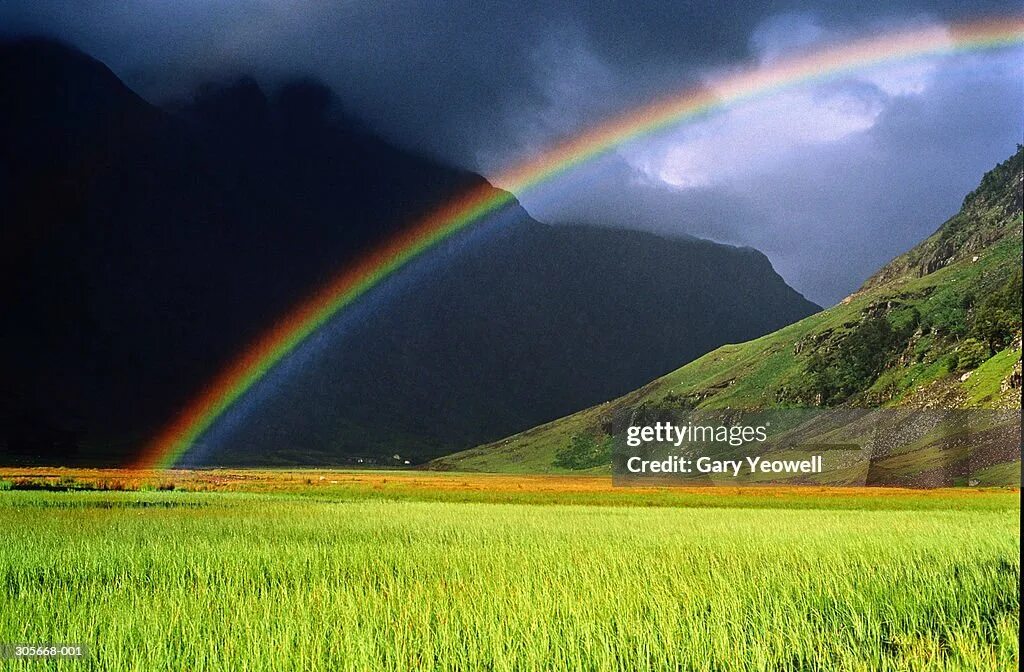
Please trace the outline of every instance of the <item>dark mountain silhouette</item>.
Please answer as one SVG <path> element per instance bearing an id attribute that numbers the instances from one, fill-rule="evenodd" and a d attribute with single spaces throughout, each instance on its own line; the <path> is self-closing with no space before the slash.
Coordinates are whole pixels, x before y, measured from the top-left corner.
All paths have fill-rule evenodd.
<path id="1" fill-rule="evenodd" d="M 69 47 L 42 39 L 0 45 L 0 187 L 5 348 L 0 356 L 0 446 L 7 461 L 119 463 L 127 458 L 244 346 L 351 259 L 448 196 L 483 182 L 482 178 L 391 146 L 345 115 L 333 93 L 315 81 L 294 81 L 269 96 L 252 80 L 241 78 L 201 88 L 192 100 L 169 111 L 154 107 L 130 91 L 104 65 Z M 505 228 L 453 255 L 450 263 L 356 326 L 338 354 L 330 349 L 306 384 L 289 393 L 212 458 L 239 462 L 298 461 L 343 462 L 353 456 L 407 455 L 419 460 L 494 438 L 613 396 L 727 341 L 747 339 L 799 318 L 817 308 L 789 289 L 760 253 L 691 240 L 667 240 L 645 234 L 540 225 L 515 204 L 505 215 Z"/>

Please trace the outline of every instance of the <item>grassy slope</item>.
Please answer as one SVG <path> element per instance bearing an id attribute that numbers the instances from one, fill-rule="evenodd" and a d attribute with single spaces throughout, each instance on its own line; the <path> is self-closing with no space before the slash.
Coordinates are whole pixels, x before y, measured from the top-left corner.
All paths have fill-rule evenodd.
<path id="1" fill-rule="evenodd" d="M 433 461 L 432 468 L 470 471 L 531 472 L 565 472 L 554 464 L 555 456 L 575 434 L 601 435 L 603 424 L 625 410 L 645 404 L 657 407 L 685 402 L 699 408 L 759 408 L 802 405 L 793 393 L 802 383 L 810 353 L 842 347 L 842 339 L 869 315 L 883 315 L 895 323 L 915 309 L 927 319 L 961 305 L 966 294 L 982 297 L 1004 285 L 1022 261 L 1020 192 L 1024 154 L 1022 150 L 984 178 L 980 187 L 965 199 L 964 208 L 922 243 L 884 267 L 856 293 L 838 305 L 753 341 L 722 347 L 622 397 L 496 442 Z M 1006 349 L 991 357 L 961 382 L 962 371 L 950 371 L 949 355 L 960 347 L 961 335 L 919 329 L 901 354 L 868 389 L 846 403 L 863 406 L 968 408 L 973 407 L 1020 408 L 1020 389 L 1002 389 L 1004 380 L 1021 361 L 1020 336 Z M 608 467 L 596 467 L 592 472 L 606 472 Z"/>

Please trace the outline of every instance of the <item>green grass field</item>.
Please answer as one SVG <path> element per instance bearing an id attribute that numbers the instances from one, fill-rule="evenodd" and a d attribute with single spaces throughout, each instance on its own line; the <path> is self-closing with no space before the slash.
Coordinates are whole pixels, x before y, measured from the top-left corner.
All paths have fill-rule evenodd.
<path id="1" fill-rule="evenodd" d="M 458 488 L 400 485 L 403 477 L 386 475 L 392 487 L 298 487 L 278 492 L 0 492 L 0 642 L 82 642 L 91 648 L 88 660 L 56 662 L 59 669 L 132 670 L 849 670 L 1013 670 L 1019 661 L 1019 493 L 1012 491 L 895 495 L 852 490 L 846 496 L 766 490 L 721 496 L 708 491 L 680 499 L 669 490 L 593 505 L 564 504 L 575 490 L 565 483 L 545 492 L 542 504 L 464 501 Z M 43 669 L 47 664 L 17 660 L 10 669 Z"/>

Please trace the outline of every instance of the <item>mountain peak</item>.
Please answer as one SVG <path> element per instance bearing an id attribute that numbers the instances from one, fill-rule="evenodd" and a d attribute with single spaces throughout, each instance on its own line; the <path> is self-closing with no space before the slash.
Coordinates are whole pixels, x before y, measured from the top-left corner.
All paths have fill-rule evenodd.
<path id="1" fill-rule="evenodd" d="M 0 128 L 5 133 L 24 130 L 23 123 L 32 121 L 59 120 L 66 123 L 87 120 L 97 123 L 109 117 L 117 106 L 149 106 L 123 83 L 106 65 L 65 43 L 46 37 L 31 37 L 0 42 L 0 92 L 6 102 L 0 112 L 6 118 Z"/>

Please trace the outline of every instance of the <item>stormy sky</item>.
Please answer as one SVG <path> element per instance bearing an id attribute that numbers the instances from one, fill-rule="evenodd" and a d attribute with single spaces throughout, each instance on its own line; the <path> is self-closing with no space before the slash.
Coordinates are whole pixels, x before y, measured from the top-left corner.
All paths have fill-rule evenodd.
<path id="1" fill-rule="evenodd" d="M 318 77 L 335 89 L 347 110 L 391 140 L 493 177 L 512 164 L 609 116 L 690 86 L 713 86 L 716 76 L 733 68 L 768 63 L 791 52 L 907 26 L 944 26 L 956 20 L 1024 11 L 1021 2 L 927 2 L 814 3 L 810 2 L 681 2 L 674 0 L 598 0 L 585 3 L 495 2 L 472 0 L 393 2 L 298 0 L 87 0 L 10 0 L 0 5 L 0 35 L 43 34 L 65 39 L 105 62 L 135 90 L 154 103 L 183 97 L 200 81 L 246 72 L 267 85 L 299 75 Z M 540 220 L 632 227 L 753 246 L 765 252 L 788 281 L 812 300 L 828 305 L 842 298 L 885 261 L 918 242 L 953 212 L 984 171 L 1010 154 L 1024 134 L 1024 51 L 1012 49 L 922 60 L 785 91 L 634 142 L 532 192 L 517 194 L 525 206 Z"/>

